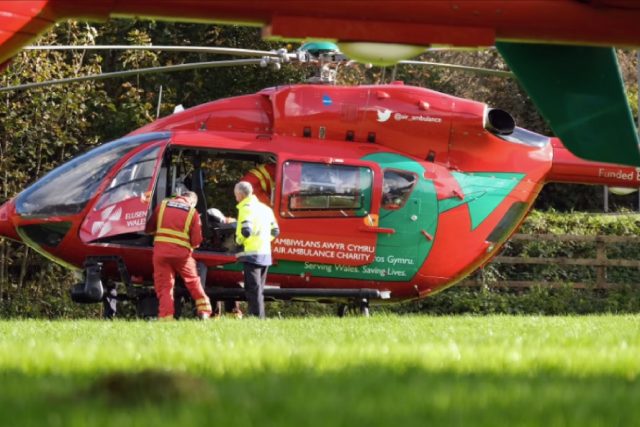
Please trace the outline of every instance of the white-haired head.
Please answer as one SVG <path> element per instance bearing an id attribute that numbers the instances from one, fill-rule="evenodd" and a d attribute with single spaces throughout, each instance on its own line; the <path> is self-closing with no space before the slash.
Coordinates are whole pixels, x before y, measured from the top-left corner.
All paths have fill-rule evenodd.
<path id="1" fill-rule="evenodd" d="M 253 194 L 253 189 L 252 185 L 248 182 L 244 181 L 240 181 L 235 185 L 234 190 L 234 194 L 238 202 Z"/>

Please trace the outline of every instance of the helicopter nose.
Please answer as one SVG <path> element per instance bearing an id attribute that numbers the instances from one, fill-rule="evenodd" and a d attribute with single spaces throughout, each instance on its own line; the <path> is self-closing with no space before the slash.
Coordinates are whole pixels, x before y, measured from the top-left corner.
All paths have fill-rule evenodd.
<path id="1" fill-rule="evenodd" d="M 0 237 L 6 237 L 17 241 L 21 240 L 14 227 L 10 219 L 14 211 L 14 204 L 12 199 L 2 205 L 0 208 Z"/>

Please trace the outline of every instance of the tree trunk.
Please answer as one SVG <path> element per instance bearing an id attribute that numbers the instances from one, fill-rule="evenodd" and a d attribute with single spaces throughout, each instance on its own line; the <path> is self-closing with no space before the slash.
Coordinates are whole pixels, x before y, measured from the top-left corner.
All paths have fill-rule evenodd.
<path id="1" fill-rule="evenodd" d="M 21 263 L 18 282 L 18 288 L 20 291 L 23 287 L 24 281 L 26 277 L 27 270 L 30 251 L 30 247 L 25 247 L 25 250 L 23 258 L 21 262 Z"/>
<path id="2" fill-rule="evenodd" d="M 7 246 L 6 239 L 0 239 L 0 304 L 1 306 L 4 296 L 5 288 L 7 284 L 7 276 L 8 272 L 7 263 Z M 1 203 L 5 203 L 8 197 L 8 186 L 7 182 L 8 178 L 8 172 L 5 164 L 5 157 L 3 144 L 0 142 L 0 168 L 4 169 L 4 178 L 2 184 L 2 198 Z"/>
<path id="3" fill-rule="evenodd" d="M 25 248 L 24 256 L 22 260 L 20 270 L 18 284 L 18 289 L 22 290 L 24 282 L 29 264 L 29 259 L 30 249 L 27 245 Z M 35 171 L 35 176 L 37 180 L 39 178 L 42 161 L 42 152 L 44 143 L 40 142 L 38 146 L 37 153 L 37 161 Z M 36 117 L 39 117 L 38 111 L 36 111 Z"/>
<path id="4" fill-rule="evenodd" d="M 6 259 L 5 252 L 5 248 L 6 244 L 5 239 L 0 239 L 0 307 L 4 299 L 4 293 L 6 278 L 5 271 Z"/>

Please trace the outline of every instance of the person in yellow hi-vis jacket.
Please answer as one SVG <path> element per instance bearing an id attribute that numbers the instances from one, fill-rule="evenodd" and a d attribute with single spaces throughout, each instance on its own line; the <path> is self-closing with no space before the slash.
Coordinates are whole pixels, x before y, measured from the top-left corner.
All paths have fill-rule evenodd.
<path id="1" fill-rule="evenodd" d="M 259 201 L 269 206 L 272 206 L 272 196 L 275 185 L 275 163 L 261 163 L 249 170 L 240 180 L 250 183 L 253 189 L 253 193 Z M 238 301 L 224 301 L 224 305 L 219 301 L 214 311 L 217 315 L 221 315 L 225 312 L 230 313 L 237 318 L 242 318 L 243 314 Z M 221 214 L 222 218 L 221 222 L 229 224 L 237 220 L 234 218 L 228 218 Z"/>
<path id="2" fill-rule="evenodd" d="M 243 263 L 245 293 L 248 301 L 248 314 L 261 318 L 265 317 L 263 290 L 266 282 L 268 267 L 272 264 L 271 247 L 271 241 L 279 235 L 279 228 L 272 209 L 267 205 L 259 201 L 254 194 L 251 184 L 245 181 L 240 181 L 235 185 L 234 192 L 237 203 L 238 214 L 236 232 L 236 242 L 244 248 L 237 256 L 239 261 Z"/>
<path id="3" fill-rule="evenodd" d="M 197 313 L 199 318 L 206 319 L 210 317 L 212 310 L 209 299 L 205 293 L 196 269 L 196 263 L 192 255 L 193 249 L 197 248 L 202 242 L 201 222 L 195 207 L 197 203 L 197 195 L 189 191 L 183 195 L 173 198 L 165 199 L 156 209 L 146 226 L 146 232 L 154 235 L 153 263 L 154 273 L 154 284 L 159 303 L 159 311 L 158 316 L 160 320 L 174 320 L 174 304 L 173 291 L 176 273 L 180 274 L 184 280 L 186 286 L 196 304 Z"/>

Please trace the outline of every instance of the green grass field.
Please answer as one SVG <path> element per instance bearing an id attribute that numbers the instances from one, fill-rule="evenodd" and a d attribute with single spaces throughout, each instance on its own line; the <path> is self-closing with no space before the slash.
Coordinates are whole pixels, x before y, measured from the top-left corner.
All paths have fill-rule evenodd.
<path id="1" fill-rule="evenodd" d="M 49 321 L 0 321 L 0 426 L 144 426 L 165 425 L 188 426 L 425 426 L 429 425 L 462 426 L 629 426 L 640 425 L 640 316 L 544 317 L 384 317 L 350 318 L 271 319 L 266 321 L 224 319 L 207 323 L 184 321 L 169 324 L 154 322 Z"/>

